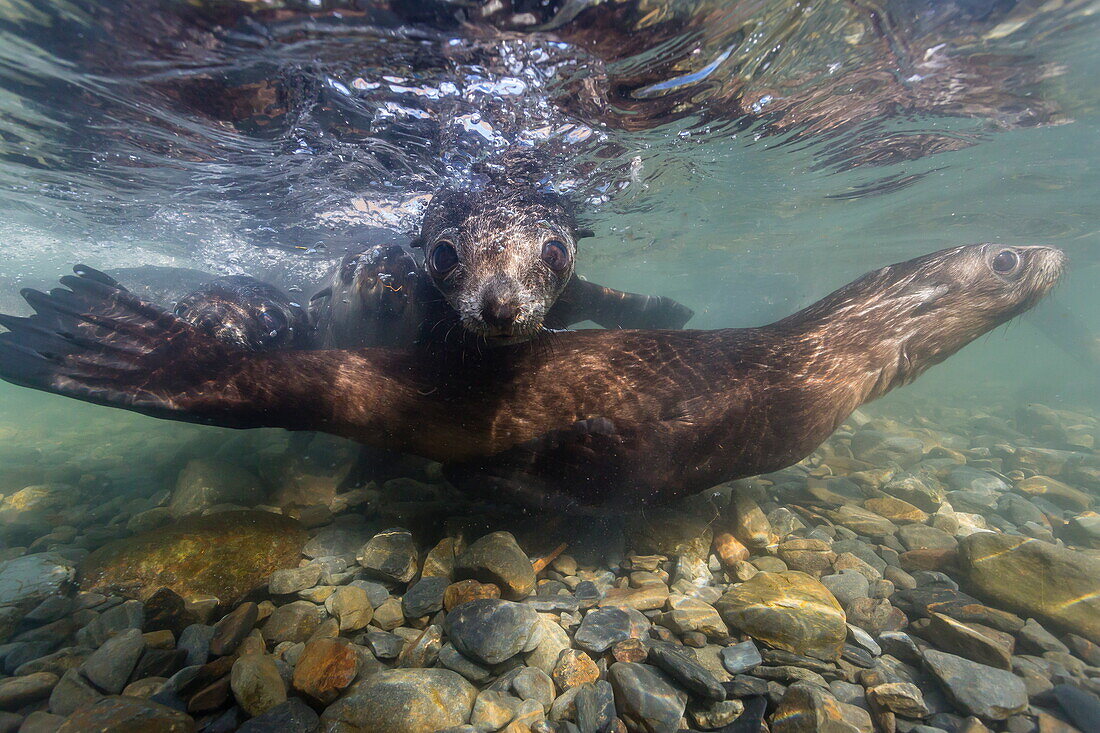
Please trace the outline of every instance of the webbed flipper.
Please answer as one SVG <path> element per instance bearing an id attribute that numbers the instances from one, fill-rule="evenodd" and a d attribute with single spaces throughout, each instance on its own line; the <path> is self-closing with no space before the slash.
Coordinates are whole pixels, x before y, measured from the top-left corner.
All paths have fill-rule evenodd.
<path id="1" fill-rule="evenodd" d="M 681 329 L 694 314 L 693 310 L 668 297 L 637 294 L 613 289 L 590 282 L 574 276 L 549 312 L 546 324 L 553 328 L 560 328 L 589 319 L 606 329 Z"/>

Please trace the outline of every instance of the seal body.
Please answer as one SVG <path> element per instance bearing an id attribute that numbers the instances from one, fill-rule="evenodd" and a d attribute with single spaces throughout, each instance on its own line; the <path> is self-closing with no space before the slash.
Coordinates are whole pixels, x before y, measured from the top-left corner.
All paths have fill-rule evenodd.
<path id="1" fill-rule="evenodd" d="M 176 314 L 206 333 L 239 348 L 254 351 L 285 348 L 306 348 L 311 342 L 311 329 L 307 313 L 302 306 L 286 297 L 278 288 L 249 276 L 238 275 L 218 278 L 205 284 L 179 301 L 174 309 Z"/>
<path id="2" fill-rule="evenodd" d="M 983 334 L 1034 305 L 1060 278 L 1064 257 L 1056 248 L 981 244 L 948 249 L 874 271 L 791 316 L 759 328 L 700 331 L 587 330 L 556 334 L 549 349 L 530 342 L 445 362 L 425 361 L 415 351 L 390 349 L 250 352 L 233 348 L 172 315 L 98 279 L 90 272 L 61 280 L 71 290 L 23 294 L 37 314 L 28 319 L 0 316 L 10 333 L 0 335 L 0 377 L 14 383 L 162 417 L 238 427 L 274 426 L 327 432 L 444 461 L 456 483 L 540 506 L 636 505 L 701 490 L 730 479 L 778 469 L 800 460 L 825 440 L 856 407 L 910 381 Z"/>

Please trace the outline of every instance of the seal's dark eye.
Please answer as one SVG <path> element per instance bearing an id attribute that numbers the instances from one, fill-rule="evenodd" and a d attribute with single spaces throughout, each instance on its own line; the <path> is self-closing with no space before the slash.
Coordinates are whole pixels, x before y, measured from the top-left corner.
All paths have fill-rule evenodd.
<path id="1" fill-rule="evenodd" d="M 281 313 L 277 311 L 263 311 L 260 315 L 260 320 L 263 328 L 269 333 L 274 333 L 280 331 L 288 326 L 287 318 Z"/>
<path id="2" fill-rule="evenodd" d="M 436 275 L 445 275 L 456 267 L 459 262 L 458 254 L 452 243 L 447 240 L 440 240 L 432 250 L 429 259 L 429 264 L 431 268 Z"/>
<path id="3" fill-rule="evenodd" d="M 1019 265 L 1020 259 L 1018 254 L 1011 250 L 1003 250 L 994 257 L 991 264 L 992 268 L 996 273 L 1004 275 L 1012 272 Z"/>
<path id="4" fill-rule="evenodd" d="M 552 270 L 556 272 L 561 272 L 567 269 L 569 265 L 569 254 L 565 244 L 558 240 L 548 240 L 543 246 L 541 254 L 542 261 Z"/>

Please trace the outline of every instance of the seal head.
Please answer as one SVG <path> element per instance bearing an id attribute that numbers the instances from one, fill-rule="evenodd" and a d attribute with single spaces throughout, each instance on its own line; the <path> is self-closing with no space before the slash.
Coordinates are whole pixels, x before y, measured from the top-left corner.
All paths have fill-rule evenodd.
<path id="1" fill-rule="evenodd" d="M 427 274 L 450 306 L 457 312 L 465 329 L 495 343 L 512 343 L 529 339 L 543 328 L 546 315 L 573 276 L 577 235 L 573 214 L 563 197 L 527 186 L 503 187 L 494 185 L 479 191 L 445 191 L 436 195 L 426 210 L 420 236 L 414 245 L 423 248 Z"/>
<path id="2" fill-rule="evenodd" d="M 299 304 L 291 301 L 275 287 L 249 276 L 229 276 L 214 280 L 180 300 L 175 309 L 175 314 L 203 331 L 220 340 L 249 351 L 262 351 L 287 348 L 304 348 L 309 340 L 310 328 L 307 314 Z"/>

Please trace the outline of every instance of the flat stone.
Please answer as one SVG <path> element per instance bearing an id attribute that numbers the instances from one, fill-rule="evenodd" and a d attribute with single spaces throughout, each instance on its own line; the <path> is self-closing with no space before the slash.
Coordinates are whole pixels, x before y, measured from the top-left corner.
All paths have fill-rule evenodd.
<path id="1" fill-rule="evenodd" d="M 269 592 L 275 595 L 288 595 L 316 586 L 320 580 L 322 569 L 320 565 L 311 564 L 301 567 L 276 570 L 269 579 Z"/>
<path id="2" fill-rule="evenodd" d="M 238 658 L 233 664 L 230 678 L 233 695 L 241 707 L 251 716 L 256 716 L 287 700 L 286 686 L 273 657 L 266 654 L 249 654 Z"/>
<path id="3" fill-rule="evenodd" d="M 554 682 L 551 677 L 537 668 L 529 667 L 523 667 L 515 676 L 512 681 L 512 689 L 522 700 L 537 700 L 544 709 L 549 709 L 555 696 Z"/>
<path id="4" fill-rule="evenodd" d="M 1083 553 L 1034 539 L 990 533 L 974 533 L 960 542 L 960 565 L 976 592 L 1007 608 L 1035 617 L 1044 622 L 1076 633 L 1096 643 L 1100 642 L 1100 560 Z"/>
<path id="5" fill-rule="evenodd" d="M 649 733 L 673 733 L 679 729 L 679 721 L 683 717 L 687 701 L 687 695 L 681 691 L 659 670 L 648 665 L 631 663 L 616 662 L 608 669 L 608 679 L 613 689 L 618 715 L 626 723 L 628 730 L 645 731 Z"/>
<path id="6" fill-rule="evenodd" d="M 938 584 L 930 584 L 907 590 L 899 590 L 891 597 L 903 610 L 912 615 L 926 617 L 935 612 L 943 613 L 960 621 L 980 623 L 1005 632 L 1014 633 L 1024 626 L 1024 621 L 1013 614 L 984 605 L 972 597 L 953 588 Z"/>
<path id="7" fill-rule="evenodd" d="M 85 678 L 106 694 L 120 694 L 145 648 L 145 642 L 140 629 L 130 629 L 111 638 L 86 659 L 82 669 Z"/>
<path id="8" fill-rule="evenodd" d="M 480 538 L 467 547 L 455 560 L 454 580 L 472 579 L 498 586 L 504 599 L 521 600 L 533 592 L 536 580 L 535 573 L 530 561 L 509 532 L 494 532 Z"/>
<path id="9" fill-rule="evenodd" d="M 601 654 L 618 642 L 639 635 L 635 632 L 631 617 L 626 609 L 614 607 L 592 609 L 586 614 L 574 636 L 574 643 L 581 648 L 592 653 Z"/>
<path id="10" fill-rule="evenodd" d="M 714 536 L 712 545 L 714 553 L 725 569 L 732 569 L 740 562 L 746 561 L 751 554 L 746 546 L 737 539 L 731 532 L 720 532 Z"/>
<path id="11" fill-rule="evenodd" d="M 928 514 L 922 510 L 906 501 L 893 497 L 888 496 L 884 497 L 867 499 L 864 503 L 865 508 L 898 525 L 914 523 L 924 523 L 928 518 Z"/>
<path id="12" fill-rule="evenodd" d="M 287 641 L 294 642 L 303 642 L 308 640 L 321 624 L 322 612 L 315 604 L 307 601 L 296 601 L 285 605 L 277 607 L 268 618 L 263 627 L 264 638 L 269 642 L 276 644 Z"/>
<path id="13" fill-rule="evenodd" d="M 365 590 L 358 586 L 340 586 L 325 600 L 325 607 L 329 614 L 338 619 L 340 632 L 353 631 L 365 628 L 373 618 L 374 612 L 369 596 Z"/>
<path id="14" fill-rule="evenodd" d="M 777 544 L 779 539 L 757 502 L 744 490 L 737 488 L 732 492 L 729 510 L 733 520 L 732 534 L 751 550 L 759 551 Z"/>
<path id="15" fill-rule="evenodd" d="M 989 720 L 1004 720 L 1026 709 L 1028 698 L 1024 682 L 1012 673 L 977 663 L 958 656 L 929 649 L 924 652 L 924 659 L 928 668 L 940 683 L 948 697 L 965 713 Z"/>
<path id="16" fill-rule="evenodd" d="M 433 614 L 443 609 L 444 603 L 444 595 L 451 582 L 446 578 L 440 577 L 425 577 L 413 584 L 405 593 L 402 599 L 403 614 L 408 618 L 417 618 Z"/>
<path id="17" fill-rule="evenodd" d="M 194 720 L 184 713 L 146 699 L 130 697 L 109 697 L 76 711 L 57 729 L 57 733 L 87 733 L 91 731 L 109 731 L 121 733 L 155 732 L 160 733 L 193 733 L 196 729 Z"/>
<path id="18" fill-rule="evenodd" d="M 445 537 L 434 546 L 425 557 L 421 571 L 421 577 L 439 577 L 452 578 L 455 557 L 465 548 L 465 541 L 455 537 Z"/>
<path id="19" fill-rule="evenodd" d="M 25 676 L 8 678 L 0 681 L 0 709 L 4 710 L 15 711 L 26 705 L 48 697 L 59 680 L 59 676 L 49 672 L 37 672 Z"/>
<path id="20" fill-rule="evenodd" d="M 610 588 L 597 604 L 602 607 L 613 606 L 623 608 L 633 608 L 641 611 L 662 609 L 666 604 L 670 596 L 668 587 L 662 583 L 647 583 L 638 588 Z"/>
<path id="21" fill-rule="evenodd" d="M 216 631 L 213 626 L 202 624 L 192 624 L 183 630 L 177 642 L 177 648 L 186 651 L 185 666 L 189 666 L 205 664 L 210 655 L 210 644 Z"/>
<path id="22" fill-rule="evenodd" d="M 837 556 L 831 547 L 830 543 L 820 539 L 798 538 L 793 538 L 780 543 L 777 549 L 778 555 L 786 564 L 788 568 L 806 573 L 815 577 L 830 569 Z"/>
<path id="23" fill-rule="evenodd" d="M 551 673 L 561 652 L 571 646 L 571 639 L 565 630 L 553 619 L 542 614 L 537 614 L 538 618 L 536 635 L 539 639 L 535 649 L 525 655 L 524 660 L 528 666 L 537 668 L 547 674 Z"/>
<path id="24" fill-rule="evenodd" d="M 400 528 L 391 528 L 378 533 L 360 548 L 357 554 L 357 562 L 375 576 L 390 582 L 407 583 L 415 576 L 417 569 L 418 548 L 410 532 Z"/>
<path id="25" fill-rule="evenodd" d="M 458 651 L 476 661 L 491 665 L 500 663 L 527 649 L 535 637 L 538 613 L 525 605 L 498 599 L 481 599 L 466 603 L 454 609 L 446 618 L 444 627 L 449 639 Z"/>
<path id="26" fill-rule="evenodd" d="M 84 559 L 80 566 L 81 590 L 144 600 L 162 587 L 168 587 L 184 598 L 205 595 L 215 596 L 228 606 L 235 606 L 248 593 L 265 585 L 270 575 L 277 569 L 297 566 L 306 533 L 300 524 L 283 516 L 261 511 L 232 511 L 184 519 L 174 524 L 107 544 Z"/>
<path id="27" fill-rule="evenodd" d="M 91 706 L 103 697 L 80 673 L 77 669 L 70 669 L 63 674 L 51 692 L 49 700 L 49 710 L 52 714 L 67 716 L 77 710 Z"/>
<path id="28" fill-rule="evenodd" d="M 325 730 L 360 730 L 375 733 L 419 733 L 463 725 L 469 721 L 478 690 L 457 673 L 446 669 L 397 669 L 377 672 L 358 684 L 345 696 L 327 708 L 322 715 L 322 724 Z"/>
<path id="29" fill-rule="evenodd" d="M 317 728 L 320 720 L 318 715 L 306 704 L 297 698 L 291 698 L 270 708 L 265 712 L 244 722 L 241 726 L 237 728 L 237 733 L 313 733 Z"/>
<path id="30" fill-rule="evenodd" d="M 954 550 L 958 544 L 957 540 L 948 533 L 931 526 L 920 524 L 909 524 L 898 529 L 898 537 L 902 543 L 908 550 L 928 549 L 937 549 Z"/>
<path id="31" fill-rule="evenodd" d="M 354 680 L 358 671 L 358 658 L 349 641 L 338 638 L 319 638 L 307 642 L 294 670 L 293 679 L 293 687 L 321 705 L 327 705 L 334 701 Z"/>
<path id="32" fill-rule="evenodd" d="M 478 684 L 486 682 L 493 676 L 491 671 L 484 666 L 480 665 L 464 656 L 448 643 L 441 647 L 438 654 L 438 662 L 441 666 L 456 672 L 471 682 Z"/>
<path id="33" fill-rule="evenodd" d="M 1096 695 L 1065 683 L 1053 686 L 1052 695 L 1066 715 L 1081 731 L 1091 731 L 1100 730 L 1100 699 Z"/>
<path id="34" fill-rule="evenodd" d="M 751 670 L 762 663 L 761 654 L 753 641 L 749 640 L 723 648 L 721 654 L 722 664 L 727 671 L 735 675 Z"/>
<path id="35" fill-rule="evenodd" d="M 785 571 L 776 573 L 760 573 L 744 583 L 733 587 L 717 602 L 716 607 L 728 625 L 770 645 L 800 654 L 829 659 L 838 659 L 847 633 L 844 611 L 829 591 L 818 581 L 799 571 Z"/>
<path id="36" fill-rule="evenodd" d="M 302 554 L 310 558 L 337 556 L 346 557 L 355 555 L 360 548 L 370 540 L 374 533 L 367 525 L 361 524 L 354 525 L 340 524 L 335 524 L 319 530 L 302 548 Z"/>
<path id="37" fill-rule="evenodd" d="M 853 457 L 876 466 L 894 464 L 904 468 L 915 464 L 922 458 L 924 447 L 922 441 L 916 438 L 892 434 L 876 430 L 864 429 L 855 433 L 852 438 L 851 445 Z"/>
<path id="38" fill-rule="evenodd" d="M 581 686 L 575 696 L 576 721 L 582 731 L 604 731 L 610 729 L 615 715 L 615 703 L 613 689 L 609 682 L 601 680 Z"/>
<path id="39" fill-rule="evenodd" d="M 210 641 L 210 650 L 213 655 L 220 656 L 232 654 L 240 643 L 251 631 L 258 619 L 258 606 L 253 602 L 247 602 L 242 604 L 218 621 L 214 627 L 214 634 Z"/>
<path id="40" fill-rule="evenodd" d="M 921 691 L 915 684 L 904 682 L 894 682 L 881 684 L 867 690 L 868 698 L 881 707 L 901 716 L 911 718 L 923 718 L 931 714 Z"/>
<path id="41" fill-rule="evenodd" d="M 944 649 L 949 649 L 973 661 L 1006 670 L 1011 669 L 1011 661 L 1014 650 L 1015 640 L 1011 635 L 976 623 L 965 623 L 939 613 L 932 613 L 925 636 Z"/>
<path id="42" fill-rule="evenodd" d="M 655 644 L 650 650 L 648 658 L 649 663 L 657 667 L 695 696 L 713 700 L 725 700 L 726 692 L 719 680 L 705 668 L 663 644 Z"/>
<path id="43" fill-rule="evenodd" d="M 1069 648 L 1041 625 L 1033 619 L 1029 618 L 1017 633 L 1020 652 L 1041 654 L 1048 651 L 1068 653 Z"/>
<path id="44" fill-rule="evenodd" d="M 870 585 L 865 575 L 855 570 L 848 569 L 835 574 L 827 575 L 820 578 L 820 582 L 828 589 L 841 605 L 845 608 L 858 599 L 869 597 L 870 593 Z"/>
<path id="45" fill-rule="evenodd" d="M 0 562 L 0 606 L 16 606 L 27 609 L 60 592 L 63 587 L 74 579 L 76 572 L 73 563 L 57 553 L 48 552 L 28 555 Z"/>
<path id="46" fill-rule="evenodd" d="M 1041 497 L 1063 508 L 1075 511 L 1079 511 L 1089 508 L 1093 501 L 1092 497 L 1087 493 L 1049 476 L 1037 475 L 1018 482 L 1014 487 L 1016 491 L 1031 497 Z"/>

